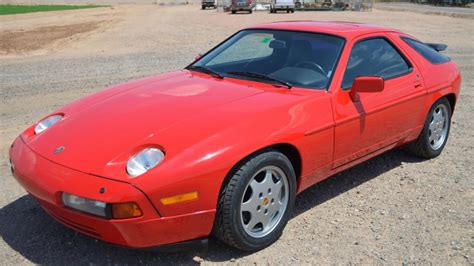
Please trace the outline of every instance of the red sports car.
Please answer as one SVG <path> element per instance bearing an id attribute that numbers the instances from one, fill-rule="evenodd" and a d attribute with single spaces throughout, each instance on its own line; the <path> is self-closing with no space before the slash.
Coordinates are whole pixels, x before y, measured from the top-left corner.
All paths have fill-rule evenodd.
<path id="1" fill-rule="evenodd" d="M 459 94 L 461 78 L 456 64 L 440 52 L 447 45 L 423 43 L 411 36 L 389 28 L 355 23 L 299 21 L 264 24 L 241 30 L 196 60 L 183 70 L 134 81 L 99 92 L 69 104 L 44 118 L 24 131 L 11 145 L 10 158 L 13 175 L 50 215 L 66 226 L 90 236 L 112 243 L 137 248 L 141 248 L 180 243 L 207 238 L 211 234 L 233 247 L 253 251 L 266 247 L 278 239 L 292 214 L 296 194 L 332 175 L 398 146 L 404 145 L 416 155 L 432 159 L 440 154 L 448 139 L 451 117 Z"/>

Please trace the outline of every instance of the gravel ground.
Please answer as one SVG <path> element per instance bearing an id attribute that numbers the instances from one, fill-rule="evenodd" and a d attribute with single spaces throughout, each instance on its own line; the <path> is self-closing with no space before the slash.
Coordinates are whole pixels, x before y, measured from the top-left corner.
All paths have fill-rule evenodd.
<path id="1" fill-rule="evenodd" d="M 60 41 L 41 40 L 43 47 L 30 50 L 18 49 L 22 53 L 0 52 L 0 133 L 0 264 L 61 264 L 212 263 L 219 262 L 247 264 L 255 263 L 262 264 L 403 264 L 474 265 L 474 180 L 474 128 L 471 117 L 474 110 L 474 33 L 473 20 L 443 16 L 376 10 L 370 13 L 342 12 L 307 12 L 291 14 L 275 14 L 260 13 L 234 16 L 213 11 L 200 11 L 198 6 L 157 7 L 153 6 L 120 6 L 110 9 L 53 12 L 0 17 L 0 43 L 3 31 L 13 32 L 47 26 L 60 26 L 99 21 L 101 26 L 87 33 L 78 33 Z M 443 154 L 434 160 L 422 161 L 399 150 L 388 152 L 365 163 L 328 179 L 298 195 L 295 214 L 278 242 L 262 251 L 252 254 L 239 252 L 211 239 L 208 250 L 191 251 L 169 254 L 154 253 L 117 248 L 81 235 L 63 227 L 47 216 L 13 179 L 8 168 L 7 150 L 10 143 L 25 127 L 67 102 L 107 86 L 135 78 L 181 68 L 191 61 L 197 53 L 204 52 L 241 27 L 261 22 L 291 19 L 343 20 L 376 23 L 397 28 L 431 42 L 446 42 L 449 46 L 447 54 L 457 62 L 463 74 L 462 97 L 453 118 L 453 126 L 448 144 Z"/>
<path id="2" fill-rule="evenodd" d="M 407 2 L 387 2 L 383 3 L 377 3 L 376 8 L 380 10 L 399 11 L 411 12 L 415 12 L 424 14 L 439 15 L 449 16 L 453 17 L 466 18 L 474 19 L 474 8 L 470 7 L 459 7 L 437 6 L 427 5 L 415 4 Z"/>

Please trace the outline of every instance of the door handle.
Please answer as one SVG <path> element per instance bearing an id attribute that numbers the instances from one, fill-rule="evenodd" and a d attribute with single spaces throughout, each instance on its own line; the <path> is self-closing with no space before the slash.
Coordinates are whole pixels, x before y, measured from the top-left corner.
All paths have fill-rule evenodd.
<path id="1" fill-rule="evenodd" d="M 421 79 L 419 74 L 417 73 L 415 76 L 414 87 L 417 88 L 421 87 L 422 85 Z"/>

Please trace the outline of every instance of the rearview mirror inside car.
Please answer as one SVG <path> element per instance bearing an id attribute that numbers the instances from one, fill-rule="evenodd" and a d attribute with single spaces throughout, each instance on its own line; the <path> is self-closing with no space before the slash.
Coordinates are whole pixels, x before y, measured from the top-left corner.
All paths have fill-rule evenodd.
<path id="1" fill-rule="evenodd" d="M 286 47 L 286 42 L 285 42 L 281 40 L 272 40 L 269 45 L 270 48 L 275 49 L 285 49 Z"/>

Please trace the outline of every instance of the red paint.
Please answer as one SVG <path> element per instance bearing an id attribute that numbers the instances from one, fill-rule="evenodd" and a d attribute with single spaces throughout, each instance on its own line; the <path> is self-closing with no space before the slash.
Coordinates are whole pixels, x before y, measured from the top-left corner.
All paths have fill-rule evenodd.
<path id="1" fill-rule="evenodd" d="M 415 139 L 421 130 L 430 106 L 438 99 L 448 94 L 454 94 L 458 98 L 461 80 L 459 72 L 454 62 L 433 66 L 398 38 L 402 33 L 382 27 L 361 24 L 305 21 L 274 23 L 256 26 L 262 28 L 310 31 L 339 35 L 346 39 L 346 44 L 328 91 L 294 88 L 290 90 L 262 83 L 229 78 L 217 79 L 205 74 L 185 70 L 134 81 L 105 90 L 71 103 L 55 112 L 64 114 L 64 119 L 38 136 L 33 133 L 34 125 L 23 132 L 10 151 L 10 157 L 15 167 L 15 178 L 54 217 L 67 226 L 105 241 L 133 247 L 145 247 L 188 240 L 209 235 L 212 229 L 218 194 L 224 179 L 234 165 L 247 156 L 263 148 L 277 144 L 288 144 L 296 148 L 302 158 L 301 175 L 298 180 L 298 193 L 321 180 L 392 148 Z M 339 88 L 353 44 L 360 39 L 381 36 L 392 41 L 413 66 L 413 71 L 403 76 L 385 81 L 380 92 L 380 80 L 366 78 L 361 81 L 371 84 L 370 94 L 361 88 L 357 89 L 358 101 L 351 99 L 351 91 Z M 61 191 L 109 203 L 137 202 L 144 213 L 143 217 L 121 220 L 106 220 L 67 209 L 60 202 Z M 147 146 L 159 146 L 166 154 L 164 162 L 141 176 L 132 179 L 125 171 L 127 160 L 136 152 Z M 160 198 L 198 191 L 199 200 L 163 206 Z M 58 146 L 65 146 L 64 152 L 56 154 L 52 153 Z M 106 187 L 106 193 L 98 193 L 101 187 Z"/>
<path id="2" fill-rule="evenodd" d="M 380 77 L 358 77 L 354 80 L 350 93 L 351 99 L 354 101 L 359 101 L 358 93 L 361 92 L 382 92 L 384 88 L 384 79 Z"/>

